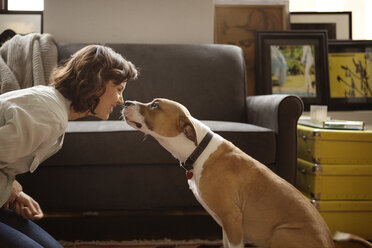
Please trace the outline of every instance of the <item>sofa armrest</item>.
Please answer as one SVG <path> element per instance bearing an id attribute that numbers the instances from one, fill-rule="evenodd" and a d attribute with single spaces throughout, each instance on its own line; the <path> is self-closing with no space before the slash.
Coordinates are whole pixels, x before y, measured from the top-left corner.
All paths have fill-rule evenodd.
<path id="1" fill-rule="evenodd" d="M 297 122 L 304 109 L 302 100 L 298 97 L 293 95 L 277 95 L 272 95 L 247 96 L 246 100 L 247 108 L 247 119 L 248 123 L 272 129 L 276 132 L 277 141 L 276 156 L 275 172 L 294 186 L 296 178 L 297 158 Z"/>

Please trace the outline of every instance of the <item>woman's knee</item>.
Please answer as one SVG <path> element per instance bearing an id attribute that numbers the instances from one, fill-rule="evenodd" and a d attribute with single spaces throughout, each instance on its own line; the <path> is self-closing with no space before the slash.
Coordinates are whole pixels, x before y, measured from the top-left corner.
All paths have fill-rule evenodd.
<path id="1" fill-rule="evenodd" d="M 0 214 L 0 223 L 8 227 L 7 230 L 11 227 L 10 233 L 16 231 L 13 236 L 19 236 L 24 235 L 23 236 L 28 238 L 34 242 L 40 246 L 14 246 L 17 247 L 36 247 L 59 248 L 63 248 L 58 241 L 57 241 L 48 233 L 34 222 L 30 220 L 23 219 L 22 217 L 11 211 L 5 211 L 7 212 L 2 211 Z M 11 235 L 5 235 L 4 237 L 0 237 L 0 239 L 7 239 L 7 237 Z M 14 242 L 16 241 L 11 241 Z"/>
<path id="2" fill-rule="evenodd" d="M 43 247 L 32 239 L 21 232 L 1 222 L 0 223 L 0 239 L 1 247 L 6 248 L 43 248 Z"/>

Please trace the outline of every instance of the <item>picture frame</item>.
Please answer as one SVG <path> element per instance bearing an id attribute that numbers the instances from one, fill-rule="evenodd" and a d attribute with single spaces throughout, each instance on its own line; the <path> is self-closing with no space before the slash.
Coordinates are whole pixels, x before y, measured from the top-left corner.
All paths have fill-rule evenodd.
<path id="1" fill-rule="evenodd" d="M 242 48 L 245 60 L 246 68 L 246 94 L 251 96 L 255 94 L 255 50 L 255 31 L 260 30 L 287 30 L 289 23 L 289 9 L 288 2 L 283 1 L 277 2 L 269 1 L 265 3 L 261 2 L 255 2 L 223 0 L 216 0 L 215 5 L 214 30 L 214 43 L 221 44 L 231 44 L 236 45 Z"/>
<path id="2" fill-rule="evenodd" d="M 304 103 L 305 110 L 309 110 L 310 105 L 326 103 L 328 81 L 327 34 L 327 30 L 319 31 L 257 31 L 256 34 L 256 94 L 290 94 L 300 96 Z"/>
<path id="3" fill-rule="evenodd" d="M 336 39 L 336 23 L 291 23 L 290 26 L 290 30 L 327 30 L 328 35 L 328 39 Z"/>
<path id="4" fill-rule="evenodd" d="M 19 34 L 38 33 L 43 33 L 43 11 L 10 11 L 12 12 L 6 11 L 0 11 L 0 33 L 7 29 L 10 29 L 14 31 Z"/>
<path id="5" fill-rule="evenodd" d="M 372 40 L 334 40 L 328 43 L 329 78 L 329 85 L 328 104 L 330 110 L 372 110 Z"/>
<path id="6" fill-rule="evenodd" d="M 342 12 L 289 12 L 289 20 L 291 28 L 296 25 L 300 26 L 301 30 L 311 30 L 324 29 L 328 29 L 331 35 L 333 31 L 333 25 L 335 25 L 336 31 L 335 37 L 330 37 L 331 40 L 333 38 L 343 40 L 349 39 L 352 40 L 352 11 L 346 11 Z"/>

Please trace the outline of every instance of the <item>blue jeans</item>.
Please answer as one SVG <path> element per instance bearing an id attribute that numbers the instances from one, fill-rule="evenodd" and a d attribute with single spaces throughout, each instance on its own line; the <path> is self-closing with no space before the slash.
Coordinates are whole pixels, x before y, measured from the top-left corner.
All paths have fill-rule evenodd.
<path id="1" fill-rule="evenodd" d="M 44 230 L 33 222 L 31 220 L 25 219 L 18 215 L 14 212 L 9 210 L 7 211 L 0 210 L 0 247 L 5 248 L 63 248 L 59 243 Z"/>

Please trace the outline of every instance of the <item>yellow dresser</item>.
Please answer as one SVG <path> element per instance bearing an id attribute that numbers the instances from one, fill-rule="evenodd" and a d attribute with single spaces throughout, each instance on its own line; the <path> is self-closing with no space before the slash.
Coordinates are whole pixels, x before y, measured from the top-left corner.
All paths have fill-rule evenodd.
<path id="1" fill-rule="evenodd" d="M 372 240 L 372 201 L 322 201 L 312 200 L 312 204 L 316 207 L 327 224 L 333 235 L 337 231 L 355 234 L 368 240 Z"/>
<path id="2" fill-rule="evenodd" d="M 298 125 L 298 157 L 304 160 L 321 164 L 372 164 L 372 131 L 337 130 L 316 128 L 300 125 Z"/>
<path id="3" fill-rule="evenodd" d="M 301 159 L 298 159 L 296 184 L 297 188 L 315 200 L 372 200 L 372 165 L 368 164 L 319 164 Z"/>
<path id="4" fill-rule="evenodd" d="M 296 182 L 296 187 L 309 197 L 314 206 L 318 209 L 328 225 L 332 233 L 337 231 L 353 233 L 367 239 L 372 239 L 372 131 L 337 130 L 317 128 L 300 125 L 298 125 L 298 162 Z"/>

